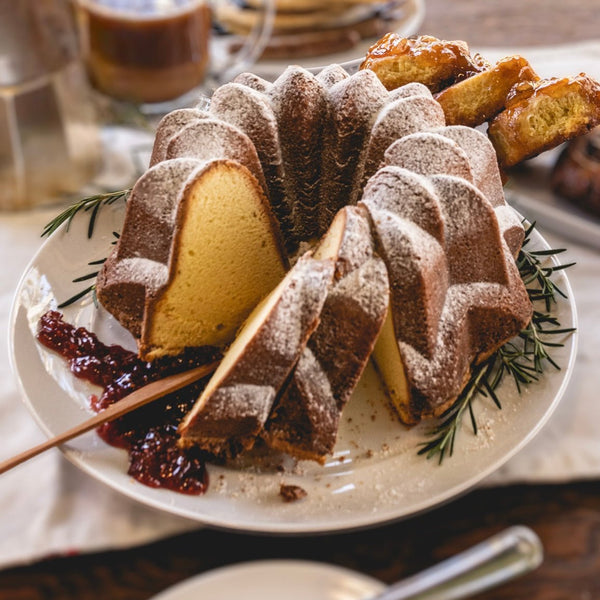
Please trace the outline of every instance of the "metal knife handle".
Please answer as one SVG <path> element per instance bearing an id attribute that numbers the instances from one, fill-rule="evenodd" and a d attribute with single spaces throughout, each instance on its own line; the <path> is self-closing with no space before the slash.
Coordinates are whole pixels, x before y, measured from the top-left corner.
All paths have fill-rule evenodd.
<path id="1" fill-rule="evenodd" d="M 543 548 L 538 536 L 529 528 L 522 526 L 516 526 L 507 529 L 483 542 L 455 556 L 417 574 L 390 586 L 371 600 L 456 600 L 469 597 L 531 571 L 541 564 L 543 557 Z"/>

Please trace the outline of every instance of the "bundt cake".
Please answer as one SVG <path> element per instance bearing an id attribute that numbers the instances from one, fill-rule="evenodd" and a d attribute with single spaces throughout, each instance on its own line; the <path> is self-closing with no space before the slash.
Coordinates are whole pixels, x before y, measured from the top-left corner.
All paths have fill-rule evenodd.
<path id="1" fill-rule="evenodd" d="M 216 346 L 224 352 L 224 360 L 181 427 L 181 439 L 219 455 L 232 456 L 261 438 L 269 447 L 322 463 L 335 442 L 340 415 L 376 344 L 375 362 L 401 419 L 409 424 L 438 413 L 454 400 L 467 379 L 472 365 L 519 332 L 531 316 L 531 305 L 513 262 L 524 236 L 519 219 L 505 202 L 494 150 L 485 134 L 463 126 L 446 126 L 442 110 L 426 86 L 413 83 L 389 92 L 372 71 L 365 69 L 351 76 L 335 64 L 316 75 L 293 65 L 272 84 L 248 73 L 217 90 L 207 111 L 189 109 L 167 115 L 158 127 L 151 167 L 136 185 L 129 200 L 122 238 L 97 279 L 99 301 L 137 337 L 141 354 L 149 358 L 176 353 L 186 346 Z M 236 336 L 236 331 L 261 299 L 266 297 Z M 463 72 L 477 67 L 461 57 Z M 295 266 L 284 279 L 288 261 Z"/>

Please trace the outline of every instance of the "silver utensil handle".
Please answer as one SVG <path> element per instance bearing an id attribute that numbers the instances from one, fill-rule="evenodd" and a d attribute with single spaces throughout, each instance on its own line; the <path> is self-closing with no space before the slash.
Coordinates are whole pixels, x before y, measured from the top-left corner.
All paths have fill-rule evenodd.
<path id="1" fill-rule="evenodd" d="M 471 596 L 533 570 L 543 561 L 543 548 L 538 536 L 529 528 L 522 526 L 516 526 L 507 529 L 483 542 L 455 556 L 417 574 L 390 586 L 371 600 L 457 600 Z"/>

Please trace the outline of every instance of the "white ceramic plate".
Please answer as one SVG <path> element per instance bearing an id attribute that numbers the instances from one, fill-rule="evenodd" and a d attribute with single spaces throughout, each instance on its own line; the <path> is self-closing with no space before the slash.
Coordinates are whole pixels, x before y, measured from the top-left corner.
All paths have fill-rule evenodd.
<path id="1" fill-rule="evenodd" d="M 366 599 L 383 590 L 384 586 L 381 582 L 362 574 L 337 566 L 307 561 L 285 560 L 271 560 L 242 563 L 217 569 L 189 579 L 170 588 L 156 596 L 151 600 L 197 600 L 201 598 L 207 598 L 211 600 L 229 600 L 242 597 L 246 600 L 361 600 Z"/>
<path id="2" fill-rule="evenodd" d="M 547 376 L 518 395 L 511 380 L 498 391 L 504 407 L 501 412 L 484 398 L 475 405 L 480 431 L 475 437 L 466 422 L 459 434 L 454 455 L 441 465 L 417 455 L 418 444 L 424 440 L 424 425 L 407 430 L 392 417 L 374 370 L 368 367 L 344 413 L 335 453 L 323 467 L 309 462 L 285 463 L 285 470 L 249 465 L 234 467 L 209 466 L 211 485 L 204 496 L 189 496 L 143 486 L 127 476 L 127 453 L 107 445 L 91 432 L 62 447 L 67 457 L 83 470 L 117 490 L 148 505 L 218 527 L 272 533 L 302 533 L 346 530 L 370 526 L 409 516 L 431 508 L 470 489 L 517 453 L 544 425 L 563 394 L 574 364 L 576 336 L 572 336 L 552 355 L 563 368 L 559 371 L 549 370 Z M 115 231 L 120 231 L 123 217 L 123 204 L 102 209 L 92 240 L 86 237 L 88 217 L 80 214 L 74 221 L 69 232 L 59 231 L 46 241 L 25 272 L 17 290 L 11 318 L 11 359 L 27 406 L 47 436 L 55 435 L 89 417 L 88 397 L 99 390 L 71 376 L 63 360 L 37 343 L 34 336 L 39 315 L 82 288 L 70 281 L 90 271 L 87 262 L 107 256 Z M 66 321 L 95 331 L 104 343 L 119 343 L 134 350 L 133 339 L 111 316 L 88 299 L 64 310 Z M 307 491 L 307 497 L 298 502 L 284 503 L 278 493 L 282 483 L 299 485 Z M 575 306 L 572 299 L 558 303 L 559 318 L 564 326 L 576 326 Z M 558 284 L 572 298 L 571 288 L 562 272 Z M 536 234 L 533 240 L 535 247 L 546 247 L 542 238 Z"/>

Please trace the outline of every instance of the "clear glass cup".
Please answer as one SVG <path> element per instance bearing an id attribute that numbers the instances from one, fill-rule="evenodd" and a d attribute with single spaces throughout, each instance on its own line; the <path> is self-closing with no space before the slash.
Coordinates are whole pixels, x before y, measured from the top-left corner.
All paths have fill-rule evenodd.
<path id="1" fill-rule="evenodd" d="M 205 91 L 211 82 L 224 80 L 232 71 L 247 68 L 261 52 L 268 39 L 275 9 L 275 0 L 265 0 L 260 22 L 239 50 L 218 64 L 211 54 L 212 6 L 211 0 L 76 0 L 82 45 L 90 78 L 95 88 L 111 98 L 146 106 L 157 105 L 163 109 L 185 104 L 185 98 L 192 91 Z"/>
<path id="2" fill-rule="evenodd" d="M 101 152 L 100 136 L 90 90 L 79 54 L 76 27 L 69 0 L 0 0 L 0 210 L 21 209 L 64 201 L 65 195 L 77 192 L 82 186 L 89 182 L 99 167 Z"/>

